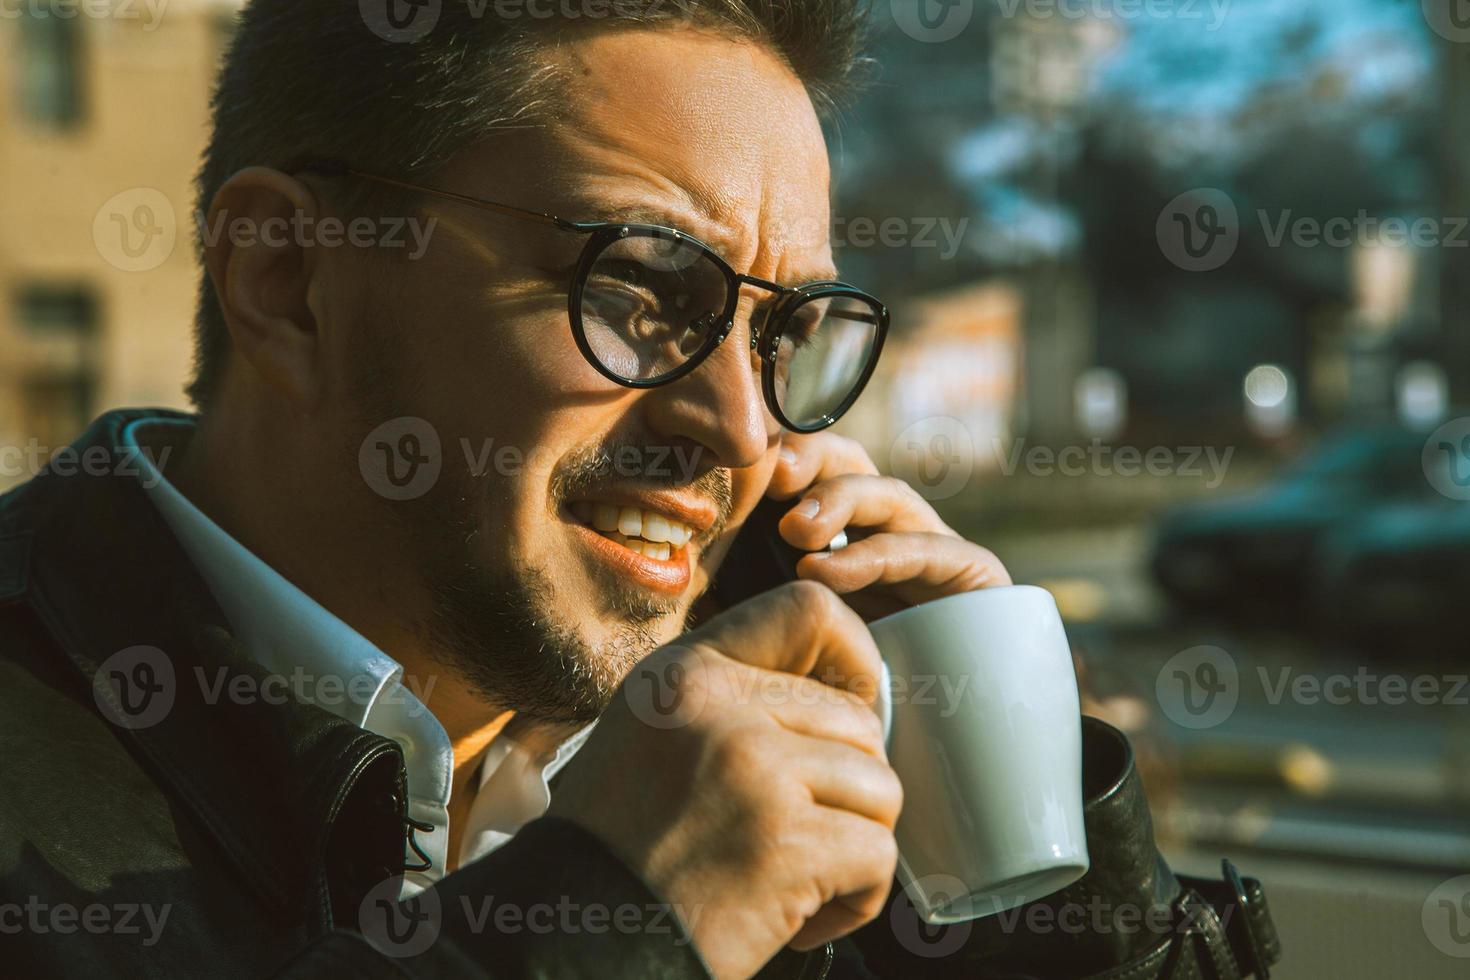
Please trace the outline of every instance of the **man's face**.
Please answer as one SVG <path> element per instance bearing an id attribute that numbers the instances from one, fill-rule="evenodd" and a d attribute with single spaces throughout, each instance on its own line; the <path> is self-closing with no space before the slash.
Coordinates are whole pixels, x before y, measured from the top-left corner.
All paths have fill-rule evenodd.
<path id="1" fill-rule="evenodd" d="M 390 283 L 358 282 L 368 349 L 351 352 L 354 404 L 363 433 L 393 416 L 417 416 L 433 424 L 442 444 L 443 474 L 420 501 L 389 503 L 415 554 L 392 557 L 415 563 L 437 606 L 431 629 L 478 688 L 526 714 L 570 720 L 594 717 L 636 658 L 679 634 L 695 598 L 707 588 L 735 530 L 766 490 L 781 433 L 764 404 L 748 331 L 761 324 L 767 293 L 745 290 L 732 334 L 696 371 L 666 386 L 638 391 L 615 385 L 588 364 L 575 345 L 568 322 L 566 286 L 586 237 L 431 199 L 423 205 L 438 222 L 427 255 L 412 263 L 396 259 Z M 462 153 L 427 181 L 437 187 L 579 220 L 639 220 L 677 227 L 712 246 L 737 270 L 787 285 L 832 277 L 828 229 L 828 161 L 819 122 L 799 80 L 764 48 L 701 31 L 656 28 L 591 34 L 568 43 L 559 55 L 569 66 L 571 102 L 547 128 L 515 130 Z M 621 531 L 602 531 L 615 517 Z"/>

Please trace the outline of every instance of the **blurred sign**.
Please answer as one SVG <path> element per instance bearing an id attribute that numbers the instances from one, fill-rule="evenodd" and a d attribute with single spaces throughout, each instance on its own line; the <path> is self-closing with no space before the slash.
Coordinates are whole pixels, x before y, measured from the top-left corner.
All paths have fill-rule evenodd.
<path id="1" fill-rule="evenodd" d="M 951 444 L 966 443 L 980 468 L 994 468 L 1001 455 L 993 449 L 1008 438 L 1018 393 L 1020 364 L 1020 300 L 1017 291 L 1005 285 L 985 283 L 913 302 L 917 325 L 902 335 L 901 345 L 883 359 L 893 372 L 889 389 L 889 433 L 912 431 L 928 420 L 944 417 L 943 433 Z"/>

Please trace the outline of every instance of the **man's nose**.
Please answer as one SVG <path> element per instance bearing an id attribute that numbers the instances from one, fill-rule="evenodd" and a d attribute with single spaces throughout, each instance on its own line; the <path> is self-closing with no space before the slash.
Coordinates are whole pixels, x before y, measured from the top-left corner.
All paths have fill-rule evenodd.
<path id="1" fill-rule="evenodd" d="M 748 316 L 739 316 L 729 335 L 694 371 L 673 383 L 649 390 L 646 396 L 647 422 L 651 430 L 666 438 L 681 438 L 694 441 L 716 456 L 714 464 L 733 469 L 753 465 L 762 457 L 780 430 L 774 418 L 766 411 L 758 372 L 754 367 L 750 349 Z"/>

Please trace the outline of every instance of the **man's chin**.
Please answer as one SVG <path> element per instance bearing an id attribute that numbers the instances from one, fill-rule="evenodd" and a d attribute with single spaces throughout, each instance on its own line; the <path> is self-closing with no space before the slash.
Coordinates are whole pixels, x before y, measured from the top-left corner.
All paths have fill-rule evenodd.
<path id="1" fill-rule="evenodd" d="M 678 633 L 687 614 L 689 604 L 685 598 L 661 595 L 635 583 L 630 582 L 609 569 L 594 569 L 585 591 L 575 595 L 565 608 L 574 609 L 591 601 L 595 608 L 589 618 L 611 631 L 639 627 L 672 637 Z"/>
<path id="2" fill-rule="evenodd" d="M 615 577 L 589 576 L 584 569 L 554 569 L 518 561 L 513 567 L 494 569 L 472 563 L 439 566 L 434 577 L 435 616 L 430 630 L 444 656 L 488 704 L 514 710 L 528 720 L 565 723 L 591 721 L 603 711 L 625 676 L 640 659 L 681 632 L 687 616 L 687 603 L 680 597 L 661 596 Z"/>

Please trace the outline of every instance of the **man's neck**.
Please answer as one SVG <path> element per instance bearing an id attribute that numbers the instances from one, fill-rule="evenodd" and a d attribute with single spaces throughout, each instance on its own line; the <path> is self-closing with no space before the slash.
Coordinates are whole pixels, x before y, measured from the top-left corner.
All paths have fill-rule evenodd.
<path id="1" fill-rule="evenodd" d="M 488 747 L 508 728 L 514 712 L 487 706 L 458 673 L 444 666 L 450 659 L 431 648 L 420 634 L 404 624 L 415 622 L 409 599 L 416 592 L 405 583 L 386 583 L 375 577 L 373 570 L 381 565 L 362 552 L 359 536 L 334 532 L 338 525 L 323 514 L 305 514 L 288 503 L 306 496 L 295 492 L 280 464 L 254 466 L 249 461 L 269 458 L 269 446 L 256 445 L 251 433 L 221 432 L 221 427 L 204 418 L 193 430 L 169 428 L 142 436 L 153 446 L 154 458 L 168 458 L 164 475 L 177 490 L 239 543 L 404 667 L 403 684 L 434 713 L 454 749 L 453 798 L 463 801 L 472 796 L 471 778 Z M 530 729 L 518 732 L 517 741 L 538 739 Z M 391 550 L 391 543 L 373 541 L 374 548 Z M 156 455 L 166 441 L 171 453 L 167 457 Z M 309 542 L 308 548 L 293 547 L 293 543 Z M 232 446 L 228 453 L 216 447 Z"/>

